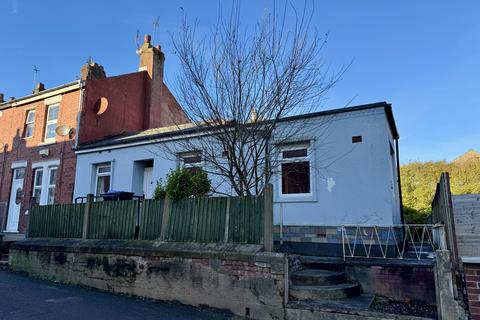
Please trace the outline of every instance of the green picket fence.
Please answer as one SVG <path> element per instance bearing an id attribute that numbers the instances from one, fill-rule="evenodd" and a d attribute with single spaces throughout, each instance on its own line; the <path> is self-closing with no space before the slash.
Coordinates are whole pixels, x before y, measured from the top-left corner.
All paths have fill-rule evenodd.
<path id="1" fill-rule="evenodd" d="M 136 220 L 138 211 L 139 201 L 135 201 L 109 201 L 95 202 L 92 204 L 90 213 L 88 234 L 87 238 L 92 239 L 135 239 Z"/>
<path id="2" fill-rule="evenodd" d="M 264 201 L 263 196 L 252 196 L 250 197 L 219 197 L 191 198 L 178 201 L 171 201 L 165 206 L 165 200 L 152 200 L 110 201 L 94 202 L 90 204 L 88 227 L 86 238 L 93 239 L 126 239 L 155 240 L 161 238 L 162 224 L 164 217 L 163 209 L 168 208 L 168 224 L 165 229 L 166 233 L 162 238 L 167 241 L 217 243 L 234 243 L 257 244 L 263 243 L 264 218 Z M 87 204 L 65 204 L 61 205 L 33 206 L 30 216 L 28 237 L 82 238 L 83 219 Z"/>
<path id="3" fill-rule="evenodd" d="M 81 238 L 82 236 L 83 219 L 85 204 L 53 204 L 55 205 L 41 206 L 33 206 L 29 214 L 28 237 L 43 237 L 66 238 Z"/>

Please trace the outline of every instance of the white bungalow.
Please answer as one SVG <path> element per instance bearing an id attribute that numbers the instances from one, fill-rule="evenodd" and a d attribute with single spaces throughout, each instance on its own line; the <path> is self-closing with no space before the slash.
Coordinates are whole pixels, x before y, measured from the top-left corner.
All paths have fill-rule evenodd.
<path id="1" fill-rule="evenodd" d="M 275 170 L 272 180 L 274 188 L 274 223 L 282 226 L 282 241 L 329 242 L 340 243 L 341 236 L 338 226 L 345 224 L 368 224 L 385 225 L 398 224 L 402 222 L 398 159 L 398 135 L 390 104 L 381 102 L 371 104 L 331 110 L 285 118 L 279 123 L 279 127 L 301 126 L 303 131 L 288 139 L 290 143 L 278 146 L 278 162 L 279 170 Z M 178 165 L 193 166 L 203 166 L 201 150 L 183 150 L 179 147 L 176 159 L 165 156 L 165 145 L 169 144 L 171 150 L 182 139 L 196 133 L 198 129 L 186 127 L 180 130 L 169 128 L 152 129 L 118 136 L 81 146 L 77 150 L 77 161 L 74 197 L 80 197 L 90 193 L 98 194 L 110 190 L 130 191 L 148 198 L 152 196 L 157 181 Z M 292 162 L 303 167 L 302 173 L 289 180 L 287 168 Z M 210 173 L 213 186 L 217 183 L 224 192 L 229 193 L 231 188 Z"/>

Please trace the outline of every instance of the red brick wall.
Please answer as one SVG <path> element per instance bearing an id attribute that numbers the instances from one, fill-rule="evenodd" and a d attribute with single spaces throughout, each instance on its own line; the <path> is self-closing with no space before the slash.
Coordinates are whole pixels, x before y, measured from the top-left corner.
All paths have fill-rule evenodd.
<path id="1" fill-rule="evenodd" d="M 464 264 L 466 278 L 468 298 L 469 304 L 469 308 L 472 320 L 480 320 L 480 264 Z"/>
<path id="2" fill-rule="evenodd" d="M 190 122 L 174 97 L 165 84 L 157 89 L 162 90 L 162 94 L 155 93 L 156 99 L 152 100 L 148 97 L 147 92 L 150 88 L 157 88 L 151 86 L 151 80 L 147 72 L 143 71 L 104 79 L 87 80 L 85 89 L 83 110 L 81 118 L 81 130 L 79 138 L 80 144 L 97 140 L 127 132 L 133 132 L 161 126 L 168 126 Z M 108 101 L 108 108 L 103 114 L 97 115 L 95 108 L 97 101 L 104 96 Z M 150 117 L 156 118 L 151 122 Z M 153 103 L 150 108 L 149 103 Z"/>
<path id="3" fill-rule="evenodd" d="M 85 89 L 84 104 L 81 120 L 81 130 L 79 138 L 79 143 L 83 143 L 100 139 L 109 136 L 116 135 L 126 132 L 138 131 L 144 129 L 143 125 L 145 108 L 145 86 L 147 79 L 147 72 L 136 72 L 136 73 L 96 80 L 87 80 Z M 103 97 L 108 100 L 108 107 L 104 113 L 99 116 L 95 111 L 95 105 L 98 99 Z"/>
<path id="4" fill-rule="evenodd" d="M 22 105 L 2 110 L 0 118 L 0 142 L 9 144 L 5 152 L 0 149 L 0 202 L 8 202 L 10 197 L 12 176 L 11 164 L 16 161 L 26 161 L 27 165 L 24 180 L 24 195 L 21 205 L 19 227 L 19 232 L 24 232 L 26 227 L 26 218 L 24 214 L 28 207 L 33 187 L 33 176 L 32 163 L 42 161 L 57 160 L 61 161 L 57 174 L 55 201 L 59 203 L 68 203 L 72 202 L 76 157 L 72 149 L 75 138 L 57 136 L 55 144 L 44 144 L 43 137 L 44 137 L 47 106 L 43 99 Z M 72 128 L 76 128 L 80 91 L 76 90 L 62 94 L 57 125 L 67 125 Z M 32 138 L 23 138 L 25 119 L 27 110 L 36 109 L 34 132 Z M 39 156 L 39 150 L 48 149 L 49 155 L 45 157 Z"/>

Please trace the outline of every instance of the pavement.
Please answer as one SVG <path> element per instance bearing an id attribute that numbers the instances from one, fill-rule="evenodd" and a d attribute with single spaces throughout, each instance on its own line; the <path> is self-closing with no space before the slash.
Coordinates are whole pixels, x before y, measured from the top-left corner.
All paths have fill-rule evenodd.
<path id="1" fill-rule="evenodd" d="M 104 292 L 76 286 L 65 285 L 53 282 L 31 278 L 24 274 L 0 269 L 0 320 L 34 319 L 39 320 L 62 319 L 74 320 L 111 319 L 119 320 L 136 319 L 148 320 L 155 319 L 181 320 L 186 319 L 208 319 L 215 320 L 232 319 L 232 314 L 226 311 L 203 307 L 188 306 L 173 302 L 159 302 Z"/>

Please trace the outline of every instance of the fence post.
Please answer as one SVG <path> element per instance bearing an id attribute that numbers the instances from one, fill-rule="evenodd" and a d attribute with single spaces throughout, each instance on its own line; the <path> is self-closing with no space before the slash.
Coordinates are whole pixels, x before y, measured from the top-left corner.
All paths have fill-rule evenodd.
<path id="1" fill-rule="evenodd" d="M 170 195 L 166 194 L 163 207 L 162 218 L 162 223 L 161 228 L 160 239 L 161 241 L 165 241 L 167 237 L 168 228 L 170 212 L 170 201 L 169 196 Z"/>
<path id="2" fill-rule="evenodd" d="M 458 319 L 455 299 L 454 294 L 454 286 L 452 276 L 452 265 L 450 251 L 446 250 L 436 250 L 435 253 L 434 276 L 435 280 L 435 287 L 438 319 L 443 320 L 454 319 Z"/>
<path id="3" fill-rule="evenodd" d="M 273 188 L 272 184 L 267 184 L 264 189 L 264 249 L 267 253 L 273 251 L 273 193 Z"/>
<path id="4" fill-rule="evenodd" d="M 224 243 L 228 243 L 229 227 L 230 209 L 230 197 L 227 197 L 226 212 L 225 226 L 224 239 Z"/>
<path id="5" fill-rule="evenodd" d="M 91 211 L 92 204 L 94 199 L 94 195 L 92 194 L 87 194 L 86 201 L 86 205 L 85 205 L 83 221 L 82 237 L 83 239 L 87 239 L 88 235 L 89 225 L 89 219 Z"/>
<path id="6" fill-rule="evenodd" d="M 29 237 L 30 223 L 30 217 L 32 213 L 33 206 L 35 205 L 36 201 L 36 197 L 31 197 L 29 201 L 28 212 L 28 214 L 26 218 L 27 220 L 26 232 L 25 233 L 27 238 Z"/>

